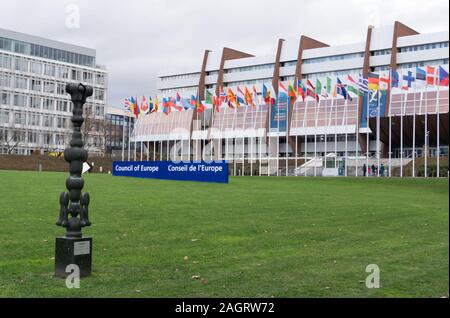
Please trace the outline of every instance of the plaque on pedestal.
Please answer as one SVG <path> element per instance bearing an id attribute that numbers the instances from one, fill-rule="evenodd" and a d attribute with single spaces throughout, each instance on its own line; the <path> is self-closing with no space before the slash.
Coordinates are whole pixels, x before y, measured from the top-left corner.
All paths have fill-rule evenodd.
<path id="1" fill-rule="evenodd" d="M 63 278 L 67 277 L 70 273 L 66 273 L 66 267 L 71 264 L 74 264 L 78 266 L 80 271 L 80 277 L 85 277 L 90 275 L 92 270 L 92 238 L 90 237 L 77 238 L 57 237 L 55 247 L 55 276 Z"/>

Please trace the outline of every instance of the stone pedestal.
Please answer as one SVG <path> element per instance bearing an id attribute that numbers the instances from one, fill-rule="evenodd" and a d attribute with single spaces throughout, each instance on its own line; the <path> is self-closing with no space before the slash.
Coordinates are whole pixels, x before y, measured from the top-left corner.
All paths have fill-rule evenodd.
<path id="1" fill-rule="evenodd" d="M 79 267 L 80 273 L 80 277 L 85 277 L 91 275 L 92 263 L 92 237 L 75 238 L 61 237 L 57 237 L 55 247 L 55 276 L 58 277 L 65 278 L 70 272 L 66 274 L 66 267 L 70 264 L 75 264 Z"/>

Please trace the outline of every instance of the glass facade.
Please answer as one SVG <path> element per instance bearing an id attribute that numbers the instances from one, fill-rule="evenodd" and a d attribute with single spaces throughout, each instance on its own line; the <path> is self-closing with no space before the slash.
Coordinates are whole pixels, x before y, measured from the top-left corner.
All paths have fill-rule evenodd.
<path id="1" fill-rule="evenodd" d="M 16 40 L 0 37 L 0 49 L 3 50 L 21 54 L 63 62 L 90 67 L 95 67 L 95 57 L 67 51 L 59 49 L 44 46 L 31 43 L 28 43 Z"/>

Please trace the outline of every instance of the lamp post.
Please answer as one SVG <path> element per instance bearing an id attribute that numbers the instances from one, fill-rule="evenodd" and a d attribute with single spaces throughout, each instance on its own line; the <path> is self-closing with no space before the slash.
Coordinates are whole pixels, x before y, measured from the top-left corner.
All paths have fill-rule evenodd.
<path id="1" fill-rule="evenodd" d="M 60 213 L 56 225 L 66 228 L 65 236 L 56 238 L 55 251 L 55 276 L 60 277 L 66 277 L 69 273 L 65 272 L 68 265 L 78 265 L 80 278 L 91 274 L 92 254 L 92 237 L 83 237 L 81 232 L 82 228 L 91 224 L 88 217 L 88 209 L 90 198 L 88 193 L 82 193 L 84 182 L 82 175 L 82 167 L 88 156 L 87 152 L 83 147 L 81 128 L 84 121 L 83 114 L 83 106 L 86 102 L 86 98 L 92 95 L 93 91 L 92 87 L 81 84 L 70 83 L 66 85 L 66 92 L 71 95 L 71 99 L 73 104 L 73 115 L 71 119 L 73 126 L 73 132 L 69 147 L 64 150 L 64 158 L 69 164 L 69 169 L 70 175 L 66 180 L 66 187 L 68 191 L 60 193 Z"/>

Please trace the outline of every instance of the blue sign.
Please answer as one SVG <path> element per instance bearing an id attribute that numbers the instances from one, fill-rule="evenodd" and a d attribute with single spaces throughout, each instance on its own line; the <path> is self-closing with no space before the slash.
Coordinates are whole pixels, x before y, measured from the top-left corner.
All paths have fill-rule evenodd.
<path id="1" fill-rule="evenodd" d="M 384 117 L 385 115 L 387 98 L 388 94 L 387 90 L 377 91 L 374 95 L 371 91 L 368 97 L 366 92 L 363 98 L 363 105 L 362 110 L 360 127 L 367 127 L 367 102 L 369 102 L 369 118 L 373 118 L 377 117 L 378 105 L 378 97 L 380 100 L 379 104 L 380 110 L 380 117 Z"/>
<path id="2" fill-rule="evenodd" d="M 112 167 L 112 172 L 113 176 L 119 176 L 143 178 L 150 178 L 170 180 L 193 181 L 207 182 L 228 183 L 228 163 L 224 161 L 207 163 L 208 162 L 184 162 L 176 163 L 169 161 L 114 161 Z"/>
<path id="3" fill-rule="evenodd" d="M 276 104 L 271 106 L 270 127 L 269 131 L 274 132 L 286 132 L 287 130 L 288 122 L 287 124 L 288 118 L 289 102 L 289 98 L 287 94 L 281 93 L 279 96 Z"/>

